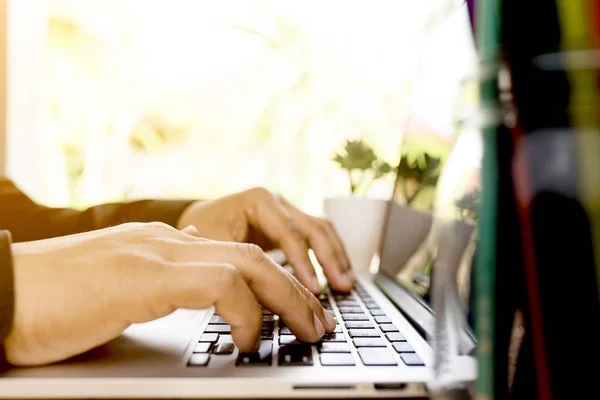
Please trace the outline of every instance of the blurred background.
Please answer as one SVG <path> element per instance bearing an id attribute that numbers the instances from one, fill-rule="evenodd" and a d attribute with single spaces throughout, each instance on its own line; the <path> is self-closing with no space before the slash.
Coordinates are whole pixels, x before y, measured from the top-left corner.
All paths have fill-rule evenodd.
<path id="1" fill-rule="evenodd" d="M 417 156 L 425 152 L 444 161 L 460 132 L 462 113 L 476 105 L 476 90 L 469 84 L 476 60 L 467 14 L 442 7 L 434 0 L 326 1 L 166 0 L 3 0 L 7 48 L 3 49 L 7 69 L 4 171 L 35 200 L 49 205 L 82 208 L 96 203 L 144 198 L 213 198 L 254 186 L 264 186 L 283 195 L 310 213 L 321 214 L 324 197 L 349 194 L 348 176 L 331 160 L 346 139 L 364 138 L 389 163 L 397 165 L 401 150 Z M 393 182 L 383 179 L 373 184 L 367 196 L 388 198 Z"/>

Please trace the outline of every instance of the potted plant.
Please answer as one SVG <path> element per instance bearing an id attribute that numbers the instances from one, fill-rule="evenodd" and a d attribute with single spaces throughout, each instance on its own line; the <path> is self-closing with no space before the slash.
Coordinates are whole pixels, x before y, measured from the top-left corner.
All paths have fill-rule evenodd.
<path id="1" fill-rule="evenodd" d="M 357 270 L 368 269 L 378 248 L 385 216 L 387 201 L 380 199 L 367 198 L 367 192 L 374 182 L 391 174 L 395 169 L 386 161 L 379 157 L 373 148 L 363 140 L 347 140 L 341 151 L 335 154 L 332 160 L 347 174 L 349 186 L 349 195 L 325 199 L 324 210 L 326 215 L 333 224 L 345 247 L 353 268 Z"/>

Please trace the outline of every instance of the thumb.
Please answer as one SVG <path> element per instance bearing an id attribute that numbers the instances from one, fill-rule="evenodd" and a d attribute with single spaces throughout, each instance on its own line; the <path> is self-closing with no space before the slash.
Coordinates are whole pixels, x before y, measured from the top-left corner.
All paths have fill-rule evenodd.
<path id="1" fill-rule="evenodd" d="M 188 226 L 182 230 L 180 231 L 191 236 L 198 237 L 199 239 L 200 235 L 196 227 L 192 225 L 190 225 Z"/>

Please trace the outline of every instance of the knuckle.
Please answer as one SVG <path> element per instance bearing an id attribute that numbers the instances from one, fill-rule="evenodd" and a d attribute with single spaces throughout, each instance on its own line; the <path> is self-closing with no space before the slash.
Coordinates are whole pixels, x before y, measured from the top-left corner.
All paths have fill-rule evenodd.
<path id="1" fill-rule="evenodd" d="M 237 285 L 239 283 L 240 277 L 238 270 L 233 265 L 229 264 L 219 264 L 217 274 L 215 278 L 215 283 L 217 287 L 224 288 L 230 288 Z"/>
<path id="2" fill-rule="evenodd" d="M 252 196 L 261 199 L 273 196 L 271 192 L 267 189 L 264 187 L 253 187 L 255 188 L 249 189 L 248 193 Z"/>
<path id="3" fill-rule="evenodd" d="M 258 245 L 254 244 L 236 244 L 235 247 L 236 250 L 244 260 L 252 261 L 257 263 L 264 262 L 266 257 L 263 251 Z"/>
<path id="4" fill-rule="evenodd" d="M 301 289 L 301 293 L 303 296 L 303 297 L 307 304 L 308 304 L 311 302 L 313 295 L 310 291 L 309 289 L 304 286 L 302 286 Z"/>
<path id="5" fill-rule="evenodd" d="M 300 303 L 303 303 L 307 306 L 305 307 L 308 311 L 309 307 L 309 302 L 312 295 L 311 291 L 310 290 L 300 283 L 297 279 L 290 275 L 290 280 L 291 278 L 293 288 L 293 292 L 299 297 Z"/>
<path id="6" fill-rule="evenodd" d="M 322 220 L 321 218 L 321 222 L 324 227 L 329 228 L 332 230 L 335 230 L 335 228 L 332 222 L 328 219 L 323 218 Z"/>
<path id="7" fill-rule="evenodd" d="M 156 222 L 150 222 L 146 224 L 152 229 L 156 231 L 172 231 L 175 229 L 174 228 L 167 224 L 162 222 L 154 221 Z"/>

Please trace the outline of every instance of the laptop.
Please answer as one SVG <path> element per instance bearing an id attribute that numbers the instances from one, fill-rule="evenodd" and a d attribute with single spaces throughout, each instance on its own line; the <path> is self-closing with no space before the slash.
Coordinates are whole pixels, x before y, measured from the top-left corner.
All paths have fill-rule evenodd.
<path id="1" fill-rule="evenodd" d="M 457 346 L 453 346 L 459 356 L 452 360 L 449 373 L 456 382 L 472 382 L 476 379 L 475 342 L 470 315 L 472 292 L 471 276 L 475 233 L 463 222 L 438 224 L 436 214 L 420 213 L 405 206 L 398 190 L 394 190 L 390 197 L 378 255 L 379 262 L 376 272 L 363 267 L 357 274 L 357 282 L 350 293 L 339 293 L 326 288 L 319 298 L 321 305 L 337 319 L 336 330 L 315 344 L 301 343 L 276 315 L 264 309 L 260 350 L 256 353 L 241 354 L 233 342 L 229 325 L 213 310 L 178 310 L 168 316 L 148 323 L 132 325 L 117 339 L 77 357 L 50 366 L 14 369 L 0 376 L 0 397 L 15 398 L 365 398 L 426 398 L 436 365 L 431 339 L 438 328 L 431 293 L 440 265 L 445 272 L 455 270 L 457 307 L 453 309 L 456 322 L 466 315 L 464 324 L 455 325 Z M 272 257 L 283 266 L 287 262 L 277 252 Z M 461 235 L 467 240 L 454 240 Z"/>
<path id="2" fill-rule="evenodd" d="M 276 315 L 264 309 L 261 346 L 257 353 L 241 354 L 233 343 L 229 325 L 213 310 L 178 310 L 162 319 L 129 327 L 118 339 L 80 356 L 51 366 L 17 369 L 7 372 L 0 380 L 0 397 L 101 398 L 105 397 L 196 398 L 392 397 L 397 398 L 426 396 L 434 359 L 430 338 L 436 326 L 431 301 L 431 278 L 440 262 L 447 265 L 451 260 L 441 260 L 442 254 L 451 254 L 453 260 L 460 260 L 462 270 L 457 287 L 461 288 L 463 304 L 469 304 L 470 290 L 463 290 L 468 286 L 472 256 L 466 241 L 451 241 L 465 246 L 444 251 L 440 242 L 434 259 L 430 259 L 432 234 L 438 230 L 430 214 L 420 213 L 401 204 L 399 196 L 393 195 L 388 204 L 387 216 L 379 253 L 379 269 L 375 274 L 366 269 L 357 274 L 357 282 L 350 293 L 339 293 L 326 288 L 318 300 L 338 320 L 335 332 L 326 335 L 319 344 L 301 343 Z M 475 380 L 476 368 L 472 353 L 476 343 L 467 323 L 461 334 L 463 361 L 453 367 L 457 381 L 466 382 Z M 420 229 L 416 220 L 432 224 Z"/>

